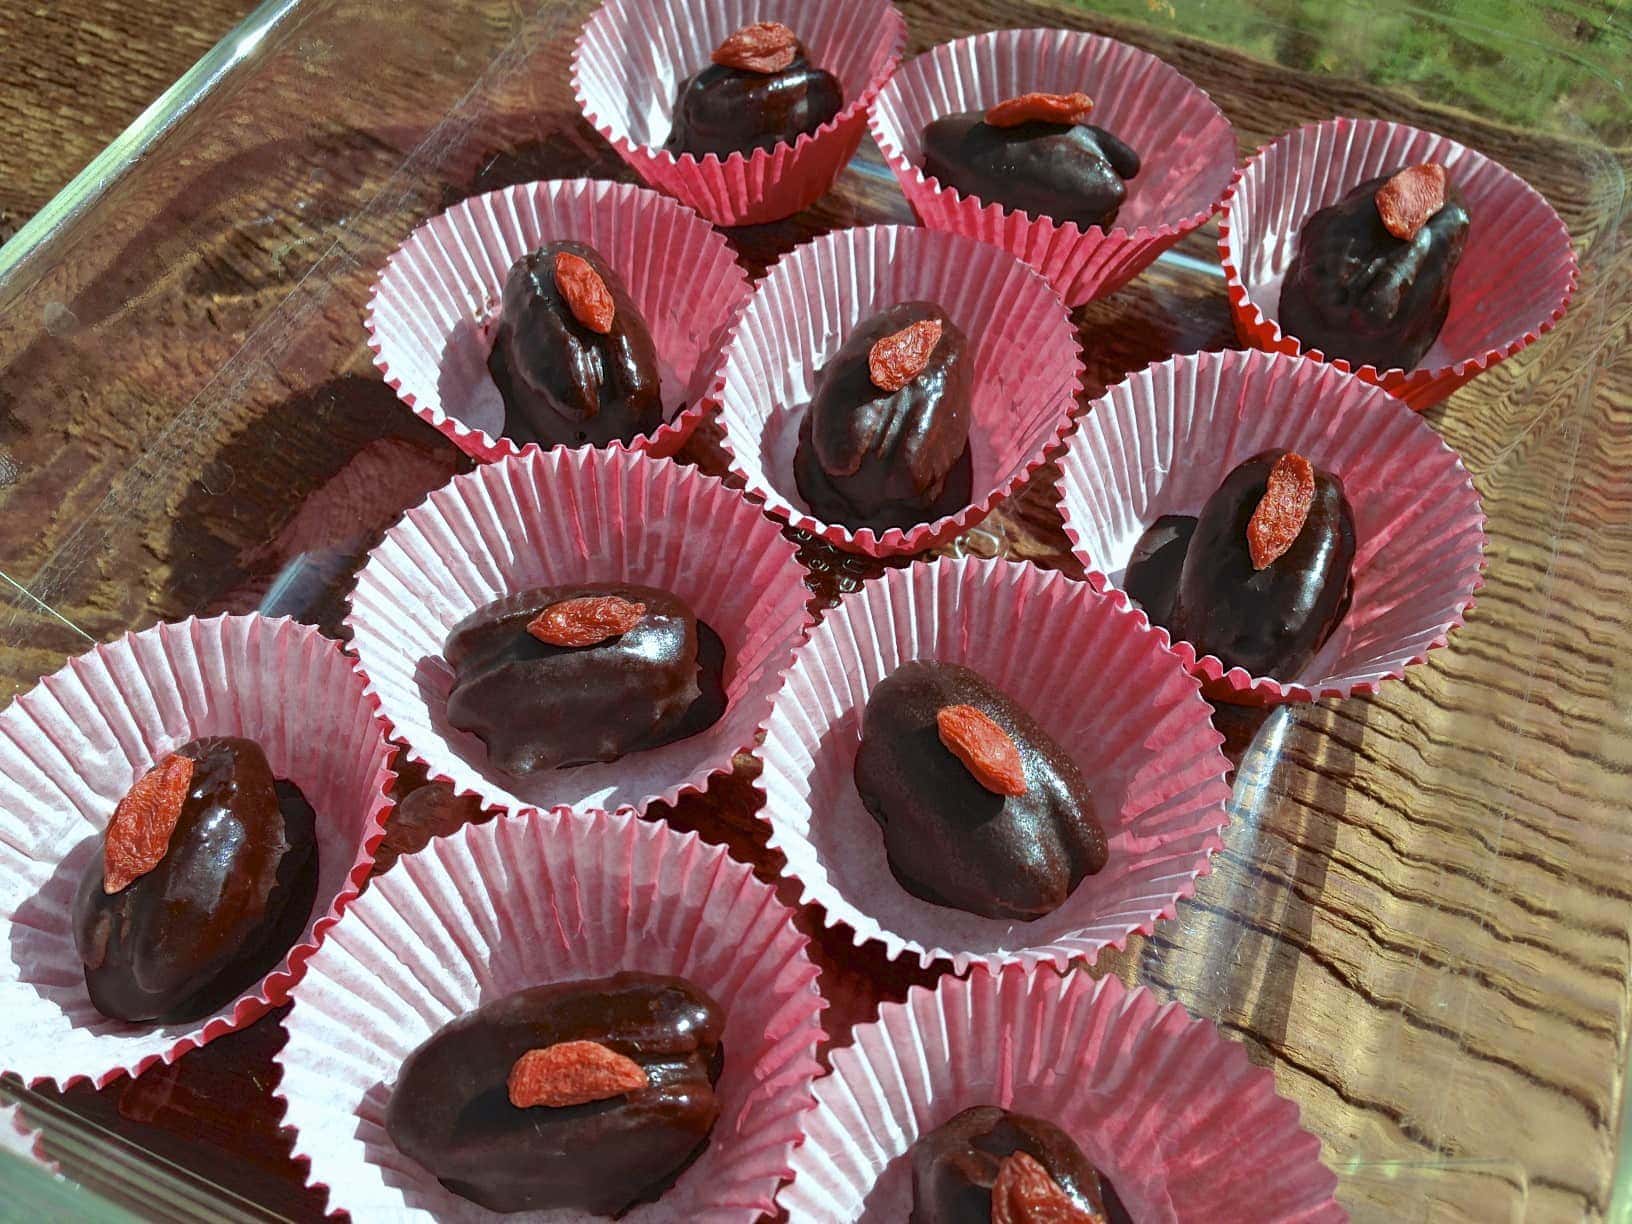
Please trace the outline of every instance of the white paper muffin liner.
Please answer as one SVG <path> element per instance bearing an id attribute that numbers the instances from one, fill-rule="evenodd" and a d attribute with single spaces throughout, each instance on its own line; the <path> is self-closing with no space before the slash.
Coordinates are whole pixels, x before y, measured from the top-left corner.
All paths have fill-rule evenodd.
<path id="1" fill-rule="evenodd" d="M 1276 1095 L 1272 1072 L 1251 1065 L 1242 1047 L 1224 1039 L 1212 1024 L 1189 1017 L 1177 1003 L 1162 1004 L 1148 989 L 1127 990 L 1117 979 L 1009 970 L 998 976 L 977 968 L 967 980 L 944 976 L 933 990 L 913 986 L 902 1004 L 884 1003 L 876 1022 L 856 1028 L 851 1046 L 833 1052 L 831 1073 L 819 1081 L 805 1141 L 794 1157 L 794 1179 L 778 1196 L 793 1223 L 840 1220 L 869 1224 L 894 1224 L 907 1218 L 913 1201 L 908 1151 L 915 1141 L 966 1108 L 990 1104 L 1047 1119 L 1067 1131 L 1111 1183 L 1139 1224 L 1203 1221 L 1219 1224 L 1335 1224 L 1348 1218 L 1333 1196 L 1337 1178 L 1320 1163 L 1320 1142 L 1300 1125 L 1297 1105 Z"/>
<path id="2" fill-rule="evenodd" d="M 775 265 L 759 285 L 728 342 L 714 389 L 732 467 L 772 514 L 843 549 L 877 557 L 921 551 L 963 532 L 1013 492 L 1056 449 L 1070 424 L 1082 369 L 1075 328 L 1060 302 L 1042 279 L 1008 254 L 969 238 L 912 227 L 874 226 L 833 231 L 797 248 Z M 971 436 L 974 501 L 956 513 L 909 529 L 855 530 L 815 519 L 796 487 L 792 469 L 799 425 L 814 394 L 817 374 L 859 324 L 899 302 L 923 299 L 937 303 L 968 337 L 973 375 Z"/>
<path id="3" fill-rule="evenodd" d="M 946 43 L 904 64 L 880 93 L 869 115 L 873 135 L 918 217 L 929 228 L 957 232 L 1002 247 L 1042 272 L 1068 305 L 1076 306 L 1115 291 L 1213 214 L 1232 179 L 1237 153 L 1233 128 L 1204 91 L 1154 55 L 1107 37 L 1059 29 L 1018 29 L 986 33 Z M 1063 223 L 962 194 L 923 173 L 923 130 L 936 117 L 984 109 L 1025 92 L 1088 92 L 1095 104 L 1091 120 L 1131 145 L 1141 157 L 1141 172 L 1127 184 L 1127 197 L 1110 229 Z"/>
<path id="4" fill-rule="evenodd" d="M 682 976 L 709 994 L 725 1013 L 723 1072 L 716 1088 L 722 1109 L 705 1152 L 660 1200 L 624 1215 L 625 1221 L 752 1221 L 771 1206 L 811 1107 L 823 1006 L 803 937 L 769 886 L 720 848 L 660 823 L 598 812 L 562 811 L 501 818 L 434 841 L 373 883 L 313 962 L 285 1025 L 290 1039 L 277 1057 L 296 1156 L 310 1161 L 310 1183 L 328 1186 L 330 1207 L 360 1220 L 569 1220 L 593 1218 L 566 1212 L 497 1215 L 445 1190 L 428 1172 L 398 1151 L 384 1130 L 384 1112 L 403 1059 L 443 1025 L 478 1006 L 537 984 L 604 977 L 625 970 Z"/>
<path id="5" fill-rule="evenodd" d="M 1278 326 L 1281 287 L 1304 222 L 1359 183 L 1406 166 L 1428 162 L 1442 163 L 1468 208 L 1470 227 L 1463 255 L 1453 275 L 1450 312 L 1438 338 L 1416 369 L 1380 371 L 1368 364 L 1355 372 L 1421 410 L 1434 405 L 1481 371 L 1528 346 L 1562 319 L 1578 280 L 1577 261 L 1568 232 L 1559 216 L 1538 192 L 1501 164 L 1448 138 L 1399 123 L 1339 118 L 1293 130 L 1264 147 L 1248 162 L 1224 203 L 1219 242 L 1233 317 L 1242 342 L 1267 350 L 1309 356 L 1350 372 L 1351 363 L 1304 348 Z"/>
<path id="6" fill-rule="evenodd" d="M 526 183 L 468 199 L 420 225 L 390 257 L 373 290 L 365 321 L 376 363 L 387 382 L 413 411 L 476 460 L 493 461 L 523 449 L 502 434 L 505 406 L 486 365 L 505 279 L 514 261 L 547 242 L 573 239 L 595 248 L 622 279 L 650 331 L 658 356 L 666 424 L 653 434 L 633 438 L 628 447 L 668 456 L 679 449 L 701 418 L 720 344 L 748 295 L 748 280 L 723 237 L 693 211 L 658 193 L 625 184 L 586 179 Z"/>
<path id="7" fill-rule="evenodd" d="M 1168 917 L 1210 869 L 1226 823 L 1227 763 L 1198 686 L 1145 623 L 1090 586 L 1029 565 L 962 559 L 913 564 L 868 582 L 827 615 L 800 649 L 772 711 L 761 752 L 770 846 L 781 850 L 806 902 L 819 905 L 826 924 L 848 926 L 856 944 L 879 939 L 892 957 L 911 953 L 925 966 L 947 959 L 960 974 L 974 964 L 1060 965 L 1087 959 Z M 856 792 L 853 770 L 867 698 L 881 679 L 915 658 L 963 663 L 1020 703 L 1074 760 L 1091 788 L 1109 843 L 1109 862 L 1099 874 L 1087 877 L 1058 910 L 1031 922 L 987 918 L 918 899 L 902 888 L 889 869 L 881 831 Z"/>
<path id="8" fill-rule="evenodd" d="M 575 48 L 571 78 L 583 115 L 647 183 L 682 200 L 717 225 L 736 226 L 776 221 L 804 209 L 825 193 L 854 154 L 865 131 L 867 108 L 897 63 L 906 40 L 906 21 L 886 0 L 636 0 L 606 0 L 588 20 Z M 747 24 L 779 20 L 797 34 L 814 64 L 834 74 L 842 88 L 844 106 L 832 120 L 793 142 L 721 158 L 671 154 L 662 148 L 672 129 L 674 105 L 681 81 L 709 65 L 712 52 L 731 34 Z"/>
<path id="9" fill-rule="evenodd" d="M 691 468 L 622 449 L 531 451 L 454 478 L 392 527 L 360 573 L 347 620 L 370 695 L 412 759 L 484 805 L 510 808 L 566 805 L 637 808 L 704 787 L 712 774 L 730 770 L 733 754 L 751 744 L 809 618 L 804 572 L 779 529 L 722 482 Z M 453 677 L 442 656 L 447 634 L 465 616 L 501 597 L 533 586 L 623 580 L 658 587 L 681 597 L 724 641 L 728 709 L 718 722 L 697 735 L 609 762 L 538 771 L 523 781 L 491 767 L 482 741 L 449 725 L 445 712 Z"/>
<path id="10" fill-rule="evenodd" d="M 368 874 L 390 804 L 392 754 L 350 662 L 335 642 L 296 622 L 248 615 L 161 624 L 97 647 L 72 661 L 0 712 L 0 918 L 10 930 L 11 954 L 0 962 L 0 1070 L 65 1087 L 85 1079 L 98 1088 L 125 1073 L 133 1075 L 249 1023 L 285 999 L 305 964 Z M 317 814 L 319 878 L 313 912 L 304 934 L 273 973 L 204 1020 L 171 1024 L 136 1024 L 106 1018 L 91 1005 L 72 931 L 72 898 L 118 800 L 157 760 L 191 740 L 210 735 L 244 736 L 260 743 L 275 775 L 298 785 Z"/>
<path id="11" fill-rule="evenodd" d="M 1119 584 L 1142 531 L 1164 514 L 1195 514 L 1234 466 L 1267 448 L 1289 448 L 1342 479 L 1357 532 L 1352 605 L 1328 641 L 1297 676 L 1253 676 L 1179 640 L 1171 643 L 1213 698 L 1260 705 L 1374 693 L 1383 681 L 1401 676 L 1463 623 L 1483 578 L 1484 518 L 1478 493 L 1456 453 L 1402 401 L 1331 364 L 1255 351 L 1182 355 L 1148 367 L 1110 389 L 1085 417 L 1061 464 L 1061 512 L 1075 551 L 1089 571 L 1088 580 L 1131 607 Z M 1160 640 L 1171 641 L 1167 629 L 1156 627 Z"/>

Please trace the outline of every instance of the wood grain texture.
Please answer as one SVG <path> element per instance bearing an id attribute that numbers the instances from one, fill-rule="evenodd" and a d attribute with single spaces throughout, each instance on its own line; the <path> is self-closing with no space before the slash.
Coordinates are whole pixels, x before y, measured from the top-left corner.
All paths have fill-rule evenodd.
<path id="1" fill-rule="evenodd" d="M 1400 119 L 1445 132 L 1498 158 L 1542 190 L 1565 217 L 1584 260 L 1582 293 L 1556 333 L 1468 386 L 1429 416 L 1473 471 L 1491 522 L 1488 581 L 1466 629 L 1378 698 L 1218 716 L 1238 768 L 1226 852 L 1177 919 L 1096 967 L 1172 995 L 1243 1043 L 1305 1112 L 1358 1220 L 1594 1220 L 1607 1213 L 1624 1079 L 1632 889 L 1626 878 L 1631 691 L 1622 668 L 1632 587 L 1632 257 L 1623 228 L 1628 151 L 1500 127 L 1351 82 L 1287 72 L 1160 30 L 1113 26 L 1066 5 L 1022 0 L 903 2 L 916 50 L 972 30 L 1037 23 L 1100 29 L 1148 46 L 1204 85 L 1236 124 L 1243 152 L 1291 126 L 1338 112 Z M 29 527 L 0 533 L 0 687 L 14 693 L 97 639 L 195 611 L 271 608 L 337 629 L 350 573 L 393 516 L 468 462 L 398 405 L 369 368 L 359 318 L 374 271 L 414 222 L 468 194 L 536 177 L 631 177 L 571 107 L 566 66 L 576 17 L 522 16 L 507 2 L 431 6 L 411 21 L 396 6 L 334 3 L 278 38 L 0 301 L 0 445 L 0 517 Z M 169 1157 L 210 1166 L 221 1185 L 283 1214 L 315 1218 L 323 1195 L 303 1189 L 266 1095 L 279 1036 L 273 1018 L 132 1083 L 59 1095 L 61 1103 Z M 1077 312 L 1092 392 L 1166 354 L 1234 344 L 1209 226 L 1126 290 Z M 800 241 L 836 226 L 911 217 L 870 145 L 829 196 L 798 219 L 729 235 L 755 274 Z M 835 1040 L 927 974 L 888 962 L 802 911 L 797 921 L 813 936 Z M 702 833 L 776 879 L 748 757 L 733 774 L 657 816 Z M 1011 504 L 949 548 L 1081 571 L 1066 552 L 1047 469 Z M 409 775 L 381 867 L 480 812 Z M 881 569 L 806 540 L 800 553 L 820 605 Z M 718 444 L 705 427 L 684 458 L 720 471 Z M 367 43 L 343 38 L 347 21 L 368 22 Z"/>

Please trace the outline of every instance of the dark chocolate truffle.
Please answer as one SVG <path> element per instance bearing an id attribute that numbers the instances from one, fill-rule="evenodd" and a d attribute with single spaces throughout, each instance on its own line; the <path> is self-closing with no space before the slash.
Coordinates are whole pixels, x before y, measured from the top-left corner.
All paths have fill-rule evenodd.
<path id="1" fill-rule="evenodd" d="M 579 242 L 551 242 L 515 262 L 508 275 L 487 367 L 506 404 L 503 434 L 520 445 L 602 446 L 655 432 L 663 423 L 658 358 L 649 330 L 619 277 L 595 250 Z M 564 268 L 584 271 L 570 260 L 581 259 L 605 287 L 602 305 L 610 298 L 611 319 L 604 332 L 580 320 L 558 282 L 557 264 L 562 256 L 569 257 Z"/>
<path id="2" fill-rule="evenodd" d="M 993 1189 L 1006 1158 L 1019 1151 L 1031 1156 L 1081 1215 L 1077 1218 L 1102 1224 L 1131 1224 L 1131 1218 L 1109 1182 L 1064 1131 L 1048 1121 L 990 1106 L 969 1107 L 935 1130 L 919 1138 L 910 1150 L 914 1201 L 908 1224 L 991 1224 L 993 1217 Z M 1063 1218 L 1051 1213 L 1043 1218 L 1053 1220 Z"/>
<path id="3" fill-rule="evenodd" d="M 123 877 L 110 863 L 106 833 L 97 836 L 98 852 L 88 866 L 73 903 L 74 934 L 92 1004 L 107 1017 L 131 1021 L 187 1022 L 209 1015 L 272 971 L 304 932 L 315 898 L 319 870 L 314 813 L 297 786 L 274 778 L 262 748 L 246 738 L 209 737 L 188 743 L 173 754 L 194 762 L 177 818 L 159 861 L 111 894 L 104 886 Z"/>
<path id="4" fill-rule="evenodd" d="M 661 1195 L 703 1150 L 720 1111 L 713 1087 L 721 1074 L 723 1015 L 707 994 L 680 978 L 628 972 L 608 978 L 538 986 L 500 998 L 445 1025 L 410 1055 L 400 1070 L 387 1107 L 385 1124 L 392 1142 L 455 1193 L 495 1212 L 570 1209 L 613 1216 Z M 525 1055 L 567 1043 L 592 1043 L 646 1082 L 593 1100 L 571 1093 L 572 1104 L 517 1104 L 511 1075 Z"/>
<path id="5" fill-rule="evenodd" d="M 668 592 L 632 584 L 606 583 L 536 588 L 503 597 L 467 616 L 451 630 L 443 653 L 455 677 L 446 708 L 450 724 L 483 740 L 493 766 L 517 777 L 548 768 L 607 761 L 697 734 L 718 720 L 726 708 L 723 643 L 682 600 Z M 640 609 L 624 629 L 613 624 L 604 635 L 580 644 L 528 627 L 553 608 L 569 613 L 583 601 L 609 600 Z"/>
<path id="6" fill-rule="evenodd" d="M 1036 118 L 999 126 L 988 121 L 1000 108 L 986 112 L 972 111 L 943 116 L 927 125 L 923 134 L 925 173 L 944 186 L 988 204 L 995 202 L 1006 208 L 1085 228 L 1112 226 L 1127 194 L 1123 183 L 1139 174 L 1140 158 L 1134 150 L 1103 128 L 1062 118 Z"/>
<path id="7" fill-rule="evenodd" d="M 977 673 L 960 665 L 918 660 L 901 666 L 877 685 L 867 703 L 854 778 L 863 803 L 882 828 L 891 870 L 904 889 L 924 900 L 992 918 L 1033 920 L 1058 909 L 1085 876 L 1099 871 L 1107 860 L 1107 843 L 1079 768 L 1027 713 Z M 970 706 L 1018 754 L 982 780 L 953 748 L 943 727 L 946 712 Z M 1016 774 L 1018 786 L 993 781 Z"/>
<path id="8" fill-rule="evenodd" d="M 735 151 L 748 155 L 757 149 L 769 149 L 815 131 L 836 116 L 843 107 L 842 88 L 834 75 L 810 62 L 807 52 L 789 29 L 776 23 L 761 23 L 738 32 L 714 53 L 715 62 L 682 82 L 675 103 L 672 129 L 664 147 L 670 153 L 701 158 L 710 153 L 723 160 Z M 756 42 L 770 53 L 754 56 L 743 49 Z"/>
<path id="9" fill-rule="evenodd" d="M 1199 651 L 1253 674 L 1295 678 L 1330 636 L 1347 612 L 1356 541 L 1353 517 L 1339 477 L 1313 468 L 1313 497 L 1303 522 L 1287 549 L 1261 568 L 1255 565 L 1248 529 L 1284 450 L 1268 450 L 1233 468 L 1196 518 L 1166 516 L 1149 529 L 1136 548 L 1122 584 L 1153 619 Z"/>
<path id="10" fill-rule="evenodd" d="M 1304 223 L 1280 293 L 1279 322 L 1282 331 L 1328 357 L 1341 358 L 1356 367 L 1371 365 L 1380 370 L 1414 368 L 1433 345 L 1449 313 L 1451 281 L 1463 251 L 1471 219 L 1460 201 L 1450 197 L 1408 240 L 1395 236 L 1386 226 L 1377 203 L 1377 194 L 1393 176 L 1385 175 L 1357 185 L 1334 204 L 1318 211 Z"/>
<path id="11" fill-rule="evenodd" d="M 827 522 L 857 529 L 907 528 L 954 513 L 969 503 L 972 493 L 970 376 L 966 337 L 937 305 L 914 301 L 895 305 L 859 325 L 818 375 L 814 397 L 801 423 L 794 463 L 795 484 L 813 514 Z M 876 379 L 874 348 L 920 323 L 919 335 L 936 337 L 924 363 L 906 381 L 884 374 L 882 387 Z M 904 374 L 919 363 L 893 366 L 894 374 Z"/>

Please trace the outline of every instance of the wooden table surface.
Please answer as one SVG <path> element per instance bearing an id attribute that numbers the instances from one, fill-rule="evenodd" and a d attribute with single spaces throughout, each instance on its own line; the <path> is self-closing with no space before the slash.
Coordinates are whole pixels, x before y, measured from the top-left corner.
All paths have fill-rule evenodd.
<path id="1" fill-rule="evenodd" d="M 254 7 L 254 0 L 145 0 L 137 5 L 115 0 L 16 0 L 0 7 L 0 244 L 5 241 L 136 117 Z"/>
<path id="2" fill-rule="evenodd" d="M 1338 112 L 1399 119 L 1444 131 L 1497 157 L 1543 191 L 1567 221 L 1585 262 L 1581 294 L 1558 331 L 1465 388 L 1428 418 L 1466 458 L 1491 520 L 1488 581 L 1466 629 L 1378 698 L 1218 715 L 1238 771 L 1227 849 L 1177 919 L 1095 967 L 1172 995 L 1240 1041 L 1304 1112 L 1359 1219 L 1599 1219 L 1609 1203 L 1625 1063 L 1632 887 L 1626 880 L 1630 691 L 1619 662 L 1632 640 L 1632 364 L 1632 261 L 1621 225 L 1628 152 L 1511 129 L 1351 83 L 1281 71 L 1176 35 L 1104 23 L 1049 0 L 906 0 L 915 49 L 976 29 L 1043 23 L 1103 29 L 1151 48 L 1207 87 L 1236 125 L 1243 153 L 1292 125 Z M 573 109 L 565 81 L 573 21 L 516 23 L 516 7 L 501 0 L 428 7 L 410 19 L 378 0 L 343 0 L 269 41 L 249 70 L 0 296 L 0 383 L 0 515 L 27 530 L 1 532 L 0 699 L 125 628 L 197 612 L 270 606 L 336 629 L 353 567 L 394 514 L 469 462 L 402 408 L 369 367 L 358 320 L 375 269 L 415 221 L 465 195 L 527 178 L 629 174 Z M 185 1166 L 208 1162 L 217 1183 L 281 1215 L 313 1217 L 323 1196 L 305 1188 L 266 1094 L 281 1036 L 274 1017 L 130 1083 L 38 1095 L 30 1109 L 67 1108 Z M 1172 261 L 1077 315 L 1094 389 L 1165 354 L 1233 344 L 1227 313 L 1208 226 Z M 755 272 L 802 239 L 835 226 L 909 216 L 875 154 L 866 150 L 832 195 L 795 220 L 730 235 Z M 854 951 L 807 912 L 836 1038 L 924 975 Z M 721 841 L 774 877 L 748 763 L 662 816 Z M 1066 550 L 1045 471 L 1024 496 L 958 546 L 1077 570 Z M 478 813 L 411 776 L 393 823 L 387 860 Z M 802 553 L 821 602 L 877 570 L 810 545 Z M 109 1186 L 112 1174 L 57 1147 L 78 1178 Z M 718 471 L 719 455 L 704 435 L 686 457 Z M 347 19 L 369 22 L 366 43 L 343 37 Z"/>

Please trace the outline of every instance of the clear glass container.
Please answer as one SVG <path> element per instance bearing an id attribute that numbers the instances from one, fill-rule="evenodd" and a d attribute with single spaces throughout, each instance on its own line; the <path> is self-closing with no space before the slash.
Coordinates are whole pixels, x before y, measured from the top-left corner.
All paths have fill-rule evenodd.
<path id="1" fill-rule="evenodd" d="M 1499 159 L 1544 192 L 1569 225 L 1582 265 L 1582 288 L 1561 327 L 1429 413 L 1472 471 L 1490 518 L 1489 572 L 1477 609 L 1449 646 L 1373 699 L 1218 714 L 1237 773 L 1227 850 L 1176 919 L 1095 967 L 1179 999 L 1272 1068 L 1341 1179 L 1340 1197 L 1358 1220 L 1543 1221 L 1620 1216 L 1632 1200 L 1619 1185 L 1632 924 L 1628 624 L 1632 579 L 1632 257 L 1625 228 L 1632 125 L 1625 83 L 1632 29 L 1621 9 L 1559 0 L 1338 3 L 1313 0 L 901 0 L 915 51 L 978 29 L 1049 23 L 1103 31 L 1157 52 L 1208 90 L 1236 125 L 1243 155 L 1291 126 L 1340 113 L 1401 120 L 1446 133 Z M 572 105 L 567 60 L 588 0 L 268 0 L 0 251 L 0 700 L 14 695 L 92 644 L 163 619 L 224 610 L 288 613 L 337 633 L 354 569 L 392 517 L 470 462 L 399 403 L 369 364 L 361 315 L 376 270 L 415 223 L 466 195 L 533 178 L 630 175 Z M 282 1041 L 278 1012 L 179 1061 L 103 1089 L 0 1086 L 60 1178 L 0 1150 L 0 1214 L 42 1218 L 317 1219 L 326 1200 L 289 1156 L 272 1058 Z M 1166 354 L 1234 345 L 1211 224 L 1119 293 L 1078 311 L 1093 391 Z M 832 227 L 912 216 L 868 142 L 831 194 L 796 219 L 729 234 L 755 274 L 799 242 Z M 1010 506 L 951 547 L 1071 569 L 1048 469 Z M 819 934 L 834 1039 L 926 975 Z M 660 815 L 767 864 L 747 767 Z M 410 772 L 381 865 L 478 813 Z M 801 552 L 821 595 L 849 589 L 877 568 L 808 543 Z M 682 457 L 719 471 L 719 449 L 706 429 Z"/>

